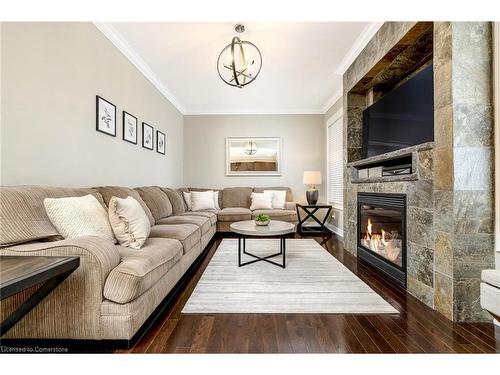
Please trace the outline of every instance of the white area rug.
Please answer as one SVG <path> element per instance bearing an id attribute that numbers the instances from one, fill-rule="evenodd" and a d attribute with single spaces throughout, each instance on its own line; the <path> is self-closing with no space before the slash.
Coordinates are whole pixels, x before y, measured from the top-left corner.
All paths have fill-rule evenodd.
<path id="1" fill-rule="evenodd" d="M 259 262 L 239 268 L 237 264 L 237 239 L 223 239 L 184 308 L 182 313 L 366 313 L 398 313 L 394 308 L 330 254 L 313 239 L 286 239 L 286 270 L 265 262 Z M 279 239 L 246 239 L 246 251 L 261 256 L 279 252 Z M 254 259 L 243 254 L 242 262 Z M 273 259 L 281 263 L 281 255 Z"/>

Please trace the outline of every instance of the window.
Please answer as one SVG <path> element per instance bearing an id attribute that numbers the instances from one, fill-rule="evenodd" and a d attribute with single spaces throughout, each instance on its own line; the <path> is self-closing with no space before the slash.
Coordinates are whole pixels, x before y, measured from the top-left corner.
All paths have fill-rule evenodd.
<path id="1" fill-rule="evenodd" d="M 327 198 L 329 203 L 333 205 L 333 207 L 342 210 L 343 208 L 343 127 L 342 110 L 340 110 L 327 121 Z"/>

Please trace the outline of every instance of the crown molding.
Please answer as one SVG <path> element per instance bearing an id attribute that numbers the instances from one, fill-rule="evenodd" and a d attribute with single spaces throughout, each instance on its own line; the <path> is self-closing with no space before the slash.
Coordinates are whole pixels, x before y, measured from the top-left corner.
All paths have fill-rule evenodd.
<path id="1" fill-rule="evenodd" d="M 343 88 L 341 84 L 341 87 L 336 91 L 334 93 L 327 102 L 323 105 L 322 109 L 322 113 L 325 114 L 335 103 L 338 100 L 343 96 Z"/>
<path id="2" fill-rule="evenodd" d="M 123 38 L 110 23 L 93 22 L 94 26 L 129 60 L 158 90 L 181 114 L 185 114 L 186 112 L 185 108 L 168 89 L 164 86 L 160 80 L 146 63 Z"/>
<path id="3" fill-rule="evenodd" d="M 186 111 L 184 115 L 198 116 L 205 115 L 323 115 L 324 113 L 322 109 L 301 109 L 279 110 L 272 110 L 266 109 L 262 110 L 256 109 L 250 110 L 212 110 Z"/>
<path id="4" fill-rule="evenodd" d="M 360 53 L 365 47 L 371 39 L 384 23 L 385 22 L 370 22 L 364 29 L 355 41 L 352 47 L 344 57 L 342 61 L 337 68 L 336 73 L 342 76 L 351 65 Z"/>

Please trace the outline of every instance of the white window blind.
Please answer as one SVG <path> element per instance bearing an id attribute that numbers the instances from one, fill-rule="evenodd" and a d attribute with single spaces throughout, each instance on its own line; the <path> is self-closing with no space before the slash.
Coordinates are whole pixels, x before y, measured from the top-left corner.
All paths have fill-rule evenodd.
<path id="1" fill-rule="evenodd" d="M 329 203 L 338 209 L 343 209 L 343 125 L 342 116 L 328 125 L 327 132 L 327 145 L 328 171 L 327 169 L 328 199 Z"/>

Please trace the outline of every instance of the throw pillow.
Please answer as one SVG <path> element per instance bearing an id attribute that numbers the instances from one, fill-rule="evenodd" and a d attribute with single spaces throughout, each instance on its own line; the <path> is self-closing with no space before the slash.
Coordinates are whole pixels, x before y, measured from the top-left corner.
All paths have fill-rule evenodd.
<path id="1" fill-rule="evenodd" d="M 110 201 L 108 213 L 112 229 L 120 245 L 136 249 L 140 249 L 150 234 L 151 226 L 147 215 L 139 202 L 130 196 L 124 199 L 113 196 Z"/>
<path id="2" fill-rule="evenodd" d="M 188 211 L 192 211 L 191 193 L 189 192 L 183 192 L 183 197 L 186 204 L 187 208 Z"/>
<path id="3" fill-rule="evenodd" d="M 213 190 L 208 190 L 210 191 L 198 192 L 195 191 L 191 192 L 191 211 L 197 211 L 211 209 L 215 209 L 214 198 L 215 196 Z"/>
<path id="4" fill-rule="evenodd" d="M 219 193 L 221 192 L 217 191 L 214 191 L 214 205 L 216 210 L 220 210 L 219 201 Z"/>
<path id="5" fill-rule="evenodd" d="M 250 210 L 255 211 L 253 210 L 264 209 L 272 209 L 272 203 L 273 195 L 268 193 L 252 193 L 251 196 L 251 203 Z"/>
<path id="6" fill-rule="evenodd" d="M 264 193 L 274 194 L 273 195 L 272 205 L 274 209 L 285 209 L 286 195 L 287 194 L 286 190 L 264 190 Z"/>
<path id="7" fill-rule="evenodd" d="M 102 238 L 116 243 L 116 241 L 105 210 L 99 201 L 91 194 L 81 197 L 51 198 L 45 198 L 43 202 L 47 214 L 50 220 L 61 236 L 65 238 L 72 238 L 84 236 L 93 236 Z"/>

